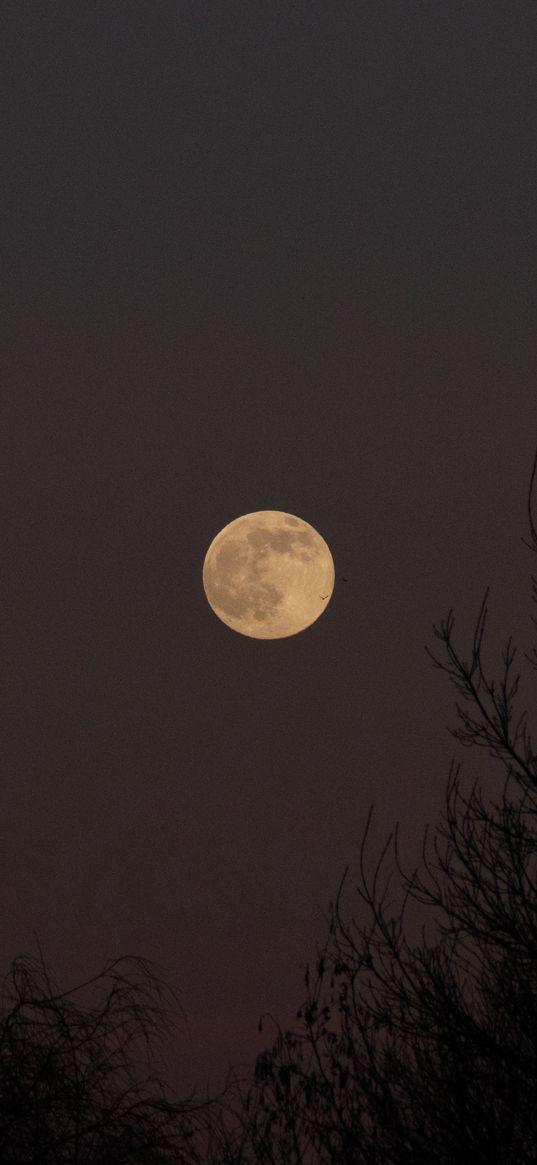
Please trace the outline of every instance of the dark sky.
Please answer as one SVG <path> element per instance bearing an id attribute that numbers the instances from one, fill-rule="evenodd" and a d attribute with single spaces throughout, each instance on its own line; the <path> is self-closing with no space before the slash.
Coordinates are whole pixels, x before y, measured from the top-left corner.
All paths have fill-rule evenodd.
<path id="1" fill-rule="evenodd" d="M 354 872 L 369 805 L 375 803 L 373 848 L 400 819 L 403 861 L 417 856 L 425 823 L 439 813 L 452 755 L 453 693 L 423 649 L 434 644 L 432 629 L 453 604 L 464 655 L 487 584 L 492 605 L 485 654 L 495 668 L 509 632 L 529 651 L 532 627 L 526 498 L 537 439 L 536 374 L 537 17 L 533 1 L 289 0 L 94 0 L 90 3 L 3 0 L 2 33 L 7 99 L 2 118 L 6 174 L 2 228 L 4 366 L 0 433 L 3 512 L 1 630 L 3 710 L 0 907 L 5 968 L 39 936 L 53 972 L 70 985 L 118 954 L 137 953 L 168 967 L 191 1027 L 176 1044 L 180 1079 L 219 1082 L 228 1063 L 248 1062 L 263 1045 L 256 1020 L 266 1010 L 288 1024 L 302 1000 L 302 967 L 325 936 L 328 905 L 347 862 Z M 201 580 L 203 557 L 216 532 L 239 515 L 259 509 L 282 509 L 311 522 L 331 547 L 339 580 L 326 613 L 303 634 L 275 641 L 251 640 L 223 626 L 206 603 Z M 474 754 L 463 754 L 464 771 L 477 772 Z"/>

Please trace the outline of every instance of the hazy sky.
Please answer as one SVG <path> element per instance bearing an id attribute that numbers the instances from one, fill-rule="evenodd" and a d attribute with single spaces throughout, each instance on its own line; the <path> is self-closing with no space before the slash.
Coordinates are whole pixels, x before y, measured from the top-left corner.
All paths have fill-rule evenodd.
<path id="1" fill-rule="evenodd" d="M 141 954 L 167 967 L 187 1014 L 192 1038 L 178 1039 L 176 1069 L 182 1079 L 214 1077 L 259 1051 L 258 1014 L 268 1010 L 288 1024 L 302 1000 L 302 967 L 325 937 L 327 908 L 347 862 L 354 871 L 369 805 L 375 803 L 374 838 L 380 843 L 399 818 L 403 859 L 417 856 L 425 823 L 437 819 L 452 756 L 476 774 L 474 753 L 459 754 L 445 727 L 454 721 L 454 695 L 423 649 L 434 644 L 432 628 L 454 606 L 461 650 L 466 654 L 484 590 L 491 587 L 486 657 L 500 672 L 500 651 L 512 631 L 522 650 L 531 648 L 531 555 L 519 540 L 528 533 L 526 498 L 537 439 L 536 378 L 537 17 L 534 2 L 390 0 L 280 0 L 94 0 L 89 4 L 15 0 L 4 5 L 2 27 L 8 110 L 4 109 L 3 306 L 4 364 L 0 432 L 3 511 L 1 642 L 3 704 L 0 902 L 4 966 L 40 939 L 54 973 L 69 985 L 121 953 Z M 331 547 L 338 581 L 326 614 L 298 637 L 260 642 L 234 633 L 215 617 L 204 596 L 200 571 L 208 544 L 227 522 L 257 509 L 281 509 L 311 522 Z"/>

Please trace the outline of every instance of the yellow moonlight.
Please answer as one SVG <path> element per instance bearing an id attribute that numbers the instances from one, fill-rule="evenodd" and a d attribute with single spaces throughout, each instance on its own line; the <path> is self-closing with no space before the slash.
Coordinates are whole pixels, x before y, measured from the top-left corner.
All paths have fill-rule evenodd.
<path id="1" fill-rule="evenodd" d="M 315 622 L 327 606 L 333 591 L 335 576 L 333 559 L 326 542 L 312 526 L 296 516 L 280 511 L 264 510 L 239 517 L 224 527 L 210 544 L 203 564 L 203 585 L 208 602 L 216 615 L 232 629 L 246 636 L 261 639 L 273 639 L 291 636 L 303 630 Z"/>

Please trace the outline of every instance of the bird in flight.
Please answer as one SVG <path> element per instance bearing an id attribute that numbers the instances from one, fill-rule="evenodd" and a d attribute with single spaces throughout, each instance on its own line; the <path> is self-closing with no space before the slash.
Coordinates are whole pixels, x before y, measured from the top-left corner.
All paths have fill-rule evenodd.
<path id="1" fill-rule="evenodd" d="M 328 594 L 327 596 L 320 596 L 320 598 L 324 600 L 324 599 L 328 598 Z"/>

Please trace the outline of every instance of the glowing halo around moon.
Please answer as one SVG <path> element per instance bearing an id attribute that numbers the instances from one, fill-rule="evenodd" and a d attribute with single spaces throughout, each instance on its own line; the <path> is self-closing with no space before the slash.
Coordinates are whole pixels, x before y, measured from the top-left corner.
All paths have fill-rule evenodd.
<path id="1" fill-rule="evenodd" d="M 208 602 L 214 612 L 227 626 L 243 635 L 259 639 L 273 639 L 291 636 L 305 629 L 317 620 L 330 601 L 335 581 L 334 563 L 327 543 L 309 523 L 294 515 L 278 511 L 264 510 L 243 515 L 226 525 L 215 537 L 208 548 L 203 565 L 203 585 Z"/>

